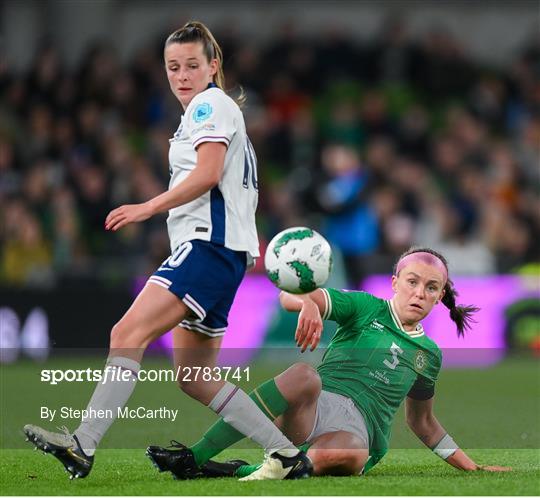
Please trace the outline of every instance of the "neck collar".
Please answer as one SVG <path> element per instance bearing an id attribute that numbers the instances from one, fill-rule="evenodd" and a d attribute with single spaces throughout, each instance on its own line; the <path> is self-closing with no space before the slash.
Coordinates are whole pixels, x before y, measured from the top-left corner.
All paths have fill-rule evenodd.
<path id="1" fill-rule="evenodd" d="M 414 330 L 410 331 L 405 330 L 401 321 L 399 317 L 392 298 L 387 301 L 389 307 L 390 313 L 395 324 L 398 328 L 400 330 L 411 337 L 418 337 L 424 334 L 423 326 L 419 322 L 416 326 Z"/>

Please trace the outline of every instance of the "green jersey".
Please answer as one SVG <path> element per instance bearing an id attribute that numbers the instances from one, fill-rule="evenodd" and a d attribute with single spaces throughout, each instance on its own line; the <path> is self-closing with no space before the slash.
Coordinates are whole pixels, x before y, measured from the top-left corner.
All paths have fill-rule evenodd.
<path id="1" fill-rule="evenodd" d="M 338 327 L 318 368 L 324 390 L 336 393 L 351 398 L 364 417 L 370 438 L 370 457 L 366 470 L 373 466 L 387 451 L 392 421 L 399 406 L 414 386 L 415 390 L 428 392 L 432 390 L 441 366 L 442 356 L 439 347 L 426 336 L 421 325 L 411 332 L 405 331 L 398 318 L 392 303 L 364 292 L 350 292 L 331 289 L 322 289 L 326 300 L 326 310 L 322 318 L 337 321 Z"/>

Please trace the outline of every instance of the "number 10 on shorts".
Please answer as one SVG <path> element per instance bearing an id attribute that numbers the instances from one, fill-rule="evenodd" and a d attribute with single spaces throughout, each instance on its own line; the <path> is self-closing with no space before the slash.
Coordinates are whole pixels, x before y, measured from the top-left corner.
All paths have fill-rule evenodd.
<path id="1" fill-rule="evenodd" d="M 165 267 L 175 268 L 179 267 L 182 263 L 187 257 L 191 251 L 193 247 L 191 242 L 185 242 L 178 246 L 175 250 L 163 263 L 157 271 L 162 271 Z"/>

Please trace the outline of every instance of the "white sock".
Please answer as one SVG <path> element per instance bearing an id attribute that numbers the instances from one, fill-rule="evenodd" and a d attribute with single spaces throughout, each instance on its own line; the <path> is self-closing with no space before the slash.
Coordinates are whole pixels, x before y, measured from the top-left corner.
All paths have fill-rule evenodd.
<path id="1" fill-rule="evenodd" d="M 83 418 L 79 427 L 74 433 L 85 453 L 89 456 L 93 455 L 98 444 L 118 415 L 118 410 L 124 407 L 131 395 L 135 387 L 140 366 L 137 361 L 124 357 L 110 357 L 107 362 L 102 381 L 98 383 L 87 407 L 88 416 Z"/>
<path id="2" fill-rule="evenodd" d="M 224 421 L 246 436 L 262 446 L 268 454 L 278 451 L 285 456 L 291 457 L 297 454 L 298 450 L 264 414 L 246 393 L 238 387 L 226 381 L 225 384 L 208 405 L 212 410 L 222 417 Z"/>

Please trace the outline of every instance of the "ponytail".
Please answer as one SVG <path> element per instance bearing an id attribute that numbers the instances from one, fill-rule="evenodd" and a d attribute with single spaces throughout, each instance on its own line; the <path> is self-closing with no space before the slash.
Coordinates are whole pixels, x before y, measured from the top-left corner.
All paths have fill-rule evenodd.
<path id="1" fill-rule="evenodd" d="M 476 322 L 471 316 L 481 309 L 474 306 L 456 306 L 456 299 L 458 294 L 451 281 L 448 277 L 444 289 L 445 292 L 441 302 L 449 309 L 451 319 L 456 325 L 458 337 L 464 336 L 465 330 L 471 329 L 471 324 Z M 442 262 L 448 275 L 448 262 L 442 255 L 433 249 L 422 247 L 412 247 L 402 254 L 399 258 L 394 268 L 394 274 L 398 276 L 399 263 L 406 257 L 412 254 L 419 253 L 427 253 L 435 257 Z"/>
<path id="2" fill-rule="evenodd" d="M 203 23 L 195 21 L 190 21 L 182 27 L 169 35 L 165 43 L 165 47 L 173 43 L 188 43 L 199 42 L 203 45 L 203 50 L 208 62 L 216 59 L 218 63 L 218 68 L 213 81 L 215 85 L 225 92 L 226 90 L 225 83 L 225 79 L 223 67 L 223 56 L 221 48 L 211 32 Z M 240 88 L 240 94 L 236 99 L 237 104 L 240 106 L 245 103 L 246 97 L 243 90 Z"/>
<path id="3" fill-rule="evenodd" d="M 456 297 L 459 295 L 453 286 L 453 283 L 449 278 L 444 288 L 445 292 L 441 302 L 449 309 L 451 319 L 456 325 L 458 337 L 464 336 L 465 330 L 469 330 L 471 328 L 471 324 L 477 322 L 473 319 L 472 315 L 481 309 L 474 306 L 456 306 Z"/>

